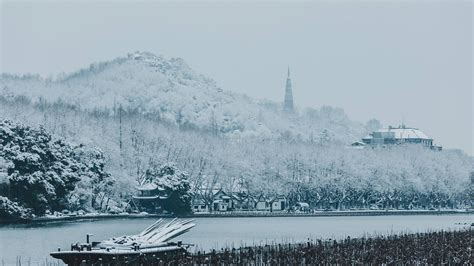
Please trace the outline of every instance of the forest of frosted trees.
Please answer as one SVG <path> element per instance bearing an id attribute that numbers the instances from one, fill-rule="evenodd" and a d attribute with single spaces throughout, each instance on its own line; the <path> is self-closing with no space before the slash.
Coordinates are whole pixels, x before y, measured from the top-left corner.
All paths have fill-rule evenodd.
<path id="1" fill-rule="evenodd" d="M 93 64 L 88 68 L 54 79 L 44 79 L 33 75 L 19 76 L 4 74 L 0 75 L 0 95 L 6 97 L 25 96 L 36 104 L 60 102 L 88 112 L 102 113 L 117 116 L 120 109 L 129 114 L 141 114 L 163 123 L 178 126 L 182 129 L 204 129 L 213 133 L 233 138 L 259 137 L 269 139 L 284 137 L 294 139 L 316 141 L 320 139 L 329 139 L 333 142 L 348 143 L 368 132 L 363 124 L 350 120 L 341 108 L 326 106 L 319 108 L 305 108 L 296 116 L 286 116 L 281 114 L 281 105 L 267 100 L 254 100 L 247 96 L 223 90 L 211 79 L 199 74 L 187 65 L 183 59 L 177 58 L 168 59 L 148 53 L 138 52 L 106 62 Z"/>
<path id="2" fill-rule="evenodd" d="M 146 116 L 121 110 L 112 115 L 105 111 L 84 112 L 75 107 L 59 102 L 53 103 L 41 102 L 33 103 L 25 97 L 4 98 L 0 97 L 0 111 L 2 117 L 37 127 L 42 126 L 53 135 L 75 143 L 83 143 L 88 146 L 101 148 L 105 157 L 105 167 L 114 179 L 105 196 L 118 203 L 126 202 L 134 192 L 134 187 L 145 180 L 148 169 L 154 166 L 174 162 L 177 167 L 188 174 L 192 191 L 212 188 L 222 188 L 227 191 L 243 191 L 254 195 L 261 194 L 286 194 L 290 202 L 305 201 L 315 208 L 349 209 L 374 207 L 407 209 L 418 208 L 453 208 L 466 207 L 472 205 L 473 177 L 469 175 L 473 168 L 473 159 L 459 151 L 445 151 L 439 152 L 412 145 L 370 149 L 351 149 L 347 145 L 329 141 L 323 133 L 314 140 L 302 141 L 293 136 L 283 136 L 273 139 L 255 137 L 235 138 L 220 135 L 208 130 L 181 129 Z"/>
<path id="3" fill-rule="evenodd" d="M 290 205 L 302 201 L 317 209 L 388 208 L 406 209 L 421 208 L 461 208 L 472 206 L 474 174 L 474 159 L 461 151 L 447 150 L 439 152 L 412 145 L 400 145 L 384 148 L 351 149 L 350 143 L 381 127 L 381 123 L 374 119 L 364 124 L 350 120 L 341 108 L 328 107 L 297 109 L 294 114 L 284 114 L 280 104 L 264 100 L 256 101 L 246 96 L 222 90 L 213 80 L 197 73 L 180 58 L 167 59 L 148 53 L 135 52 L 108 62 L 95 64 L 71 74 L 47 79 L 31 75 L 19 76 L 4 74 L 0 75 L 0 119 L 28 128 L 36 137 L 44 135 L 56 141 L 63 141 L 73 157 L 78 146 L 97 151 L 95 173 L 88 173 L 89 178 L 74 178 L 58 202 L 44 202 L 37 214 L 45 213 L 48 206 L 56 210 L 65 207 L 90 211 L 124 210 L 136 187 L 147 180 L 147 173 L 158 173 L 161 166 L 172 165 L 186 177 L 191 192 L 200 193 L 222 188 L 226 192 L 243 192 L 255 196 L 262 194 L 287 196 Z M 0 161 L 0 182 L 5 189 L 5 180 L 12 180 L 12 156 L 4 153 Z M 16 213 L 28 204 L 10 192 L 10 197 L 0 197 L 0 206 L 9 206 L 9 212 Z M 46 194 L 54 191 L 54 181 L 39 188 Z M 51 174 L 51 168 L 34 172 L 38 180 L 45 180 L 44 172 Z M 99 187 L 90 182 L 97 174 L 105 180 Z M 29 180 L 31 169 L 24 170 L 22 179 Z M 92 162 L 88 159 L 76 162 L 87 165 Z M 41 157 L 34 148 L 31 153 Z"/>
<path id="4" fill-rule="evenodd" d="M 94 210 L 100 201 L 101 206 L 105 197 L 112 188 L 115 181 L 105 169 L 105 159 L 102 152 L 98 149 L 89 149 L 82 145 L 72 145 L 61 138 L 56 138 L 50 135 L 43 127 L 35 128 L 8 120 L 0 120 L 0 217 L 4 219 L 24 218 L 34 215 L 44 215 L 52 211 L 75 210 L 82 208 L 87 204 Z M 81 190 L 88 191 L 85 195 Z"/>

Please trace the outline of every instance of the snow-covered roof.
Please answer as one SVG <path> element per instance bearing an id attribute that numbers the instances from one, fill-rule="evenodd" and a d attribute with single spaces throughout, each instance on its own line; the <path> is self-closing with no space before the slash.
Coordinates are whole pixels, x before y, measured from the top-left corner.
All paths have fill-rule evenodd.
<path id="1" fill-rule="evenodd" d="M 305 208 L 309 207 L 309 204 L 305 202 L 297 202 L 296 204 L 301 207 Z"/>
<path id="2" fill-rule="evenodd" d="M 159 187 L 154 183 L 147 183 L 137 187 L 137 190 L 145 191 L 154 190 L 155 190 Z"/>
<path id="3" fill-rule="evenodd" d="M 241 197 L 236 194 L 232 194 L 232 197 L 237 200 L 242 200 Z"/>
<path id="4" fill-rule="evenodd" d="M 432 140 L 425 133 L 420 130 L 416 128 L 411 128 L 402 126 L 400 127 L 391 127 L 382 129 L 374 132 L 365 137 L 364 139 L 372 139 L 374 134 L 379 133 L 380 133 L 387 136 L 385 138 L 406 139 L 427 139 Z"/>
<path id="5" fill-rule="evenodd" d="M 160 196 L 156 195 L 154 196 L 133 196 L 134 199 L 147 200 L 153 200 L 157 199 L 164 200 L 169 198 L 166 196 Z"/>
<path id="6" fill-rule="evenodd" d="M 133 196 L 134 199 L 142 199 L 142 200 L 146 199 L 150 199 L 150 200 L 154 199 L 158 199 L 160 197 L 158 196 Z"/>
<path id="7" fill-rule="evenodd" d="M 200 198 L 193 198 L 192 203 L 195 205 L 206 205 L 206 201 L 204 199 Z"/>

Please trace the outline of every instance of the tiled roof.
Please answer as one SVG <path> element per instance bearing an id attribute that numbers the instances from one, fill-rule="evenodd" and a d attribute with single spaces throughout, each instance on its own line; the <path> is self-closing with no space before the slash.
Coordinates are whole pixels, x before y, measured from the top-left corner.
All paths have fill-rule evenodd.
<path id="1" fill-rule="evenodd" d="M 384 133 L 394 133 L 393 137 L 396 139 L 427 139 L 432 140 L 425 133 L 420 130 L 416 128 L 400 127 L 395 128 L 391 127 L 392 128 L 385 128 L 378 131 L 373 132 L 375 133 L 379 133 L 377 132 Z M 370 134 L 363 139 L 371 139 L 373 138 L 372 134 Z"/>

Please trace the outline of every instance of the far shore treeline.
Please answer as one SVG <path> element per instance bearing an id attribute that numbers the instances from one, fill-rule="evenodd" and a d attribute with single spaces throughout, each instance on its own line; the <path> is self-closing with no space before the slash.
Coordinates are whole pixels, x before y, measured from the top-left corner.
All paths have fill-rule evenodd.
<path id="1" fill-rule="evenodd" d="M 174 193 L 165 204 L 167 213 L 190 213 L 189 202 L 194 195 L 207 196 L 217 190 L 248 195 L 284 195 L 289 207 L 301 201 L 314 209 L 413 209 L 472 208 L 474 193 L 474 158 L 459 150 L 431 150 L 418 145 L 403 144 L 355 149 L 349 146 L 382 126 L 378 120 L 372 119 L 364 123 L 352 121 L 342 109 L 328 106 L 316 108 L 292 108 L 293 112 L 284 112 L 281 103 L 264 100 L 254 100 L 247 96 L 223 90 L 210 78 L 197 73 L 180 58 L 167 59 L 162 56 L 144 52 L 137 52 L 106 62 L 93 64 L 88 68 L 50 80 L 30 75 L 19 76 L 3 74 L 0 78 L 0 218 L 38 216 L 70 211 L 118 213 L 131 210 L 130 200 L 144 182 L 154 182 Z M 170 180 L 178 180 L 182 186 L 167 186 Z"/>
<path id="2" fill-rule="evenodd" d="M 86 212 L 122 212 L 130 209 L 129 203 L 137 185 L 151 179 L 148 174 L 161 172 L 160 167 L 172 166 L 177 171 L 184 171 L 188 187 L 173 199 L 184 199 L 184 203 L 169 202 L 179 207 L 166 210 L 175 213 L 190 212 L 190 202 L 193 194 L 219 187 L 229 191 L 237 189 L 256 195 L 260 193 L 276 193 L 286 195 L 290 204 L 302 201 L 309 203 L 311 207 L 342 209 L 370 207 L 407 209 L 420 208 L 468 208 L 472 206 L 473 191 L 472 158 L 462 153 L 454 151 L 434 151 L 415 146 L 401 146 L 392 148 L 355 150 L 339 145 L 324 145 L 281 140 L 277 141 L 260 141 L 255 139 L 232 141 L 205 132 L 185 131 L 161 123 L 145 116 L 129 114 L 119 117 L 98 112 L 84 112 L 60 103 L 48 104 L 32 103 L 23 99 L 8 99 L 0 97 L 0 113 L 17 120 L 1 120 L 0 128 L 0 218 L 5 219 L 29 218 L 66 210 Z"/>

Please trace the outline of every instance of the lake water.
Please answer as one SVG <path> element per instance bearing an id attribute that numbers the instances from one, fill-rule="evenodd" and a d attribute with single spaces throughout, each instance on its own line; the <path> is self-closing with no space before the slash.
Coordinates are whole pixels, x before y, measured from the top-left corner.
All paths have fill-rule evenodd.
<path id="1" fill-rule="evenodd" d="M 206 250 L 228 246 L 237 247 L 241 245 L 260 244 L 280 242 L 295 242 L 304 241 L 310 238 L 331 238 L 358 237 L 366 235 L 399 233 L 404 232 L 424 232 L 429 230 L 452 229 L 459 229 L 463 227 L 457 223 L 474 223 L 474 215 L 402 215 L 400 216 L 356 216 L 334 217 L 276 217 L 254 218 L 195 218 L 196 227 L 186 234 L 179 237 L 183 242 L 197 244 L 196 248 Z M 19 255 L 24 263 L 30 261 L 32 265 L 41 265 L 45 260 L 56 261 L 49 257 L 49 252 L 54 251 L 59 247 L 63 249 L 70 249 L 70 243 L 85 242 L 85 235 L 89 233 L 93 234 L 93 240 L 101 240 L 115 236 L 138 233 L 157 219 L 150 218 L 135 218 L 131 219 L 112 219 L 89 221 L 74 221 L 24 225 L 16 225 L 0 226 L 0 265 L 15 265 L 16 260 Z"/>

